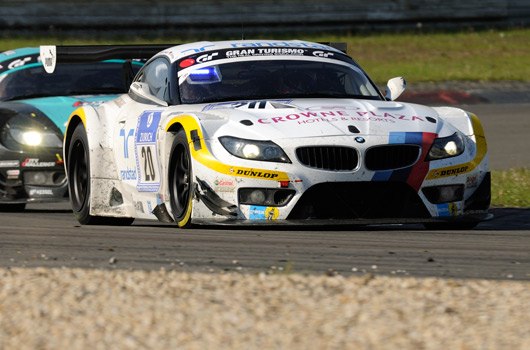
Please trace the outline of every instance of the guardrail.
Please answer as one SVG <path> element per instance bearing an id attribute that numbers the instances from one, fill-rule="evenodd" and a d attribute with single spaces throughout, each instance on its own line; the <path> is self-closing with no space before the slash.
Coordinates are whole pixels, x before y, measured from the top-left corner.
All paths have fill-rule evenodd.
<path id="1" fill-rule="evenodd" d="M 223 34 L 242 31 L 246 33 L 296 31 L 315 32 L 319 31 L 410 28 L 421 26 L 425 28 L 453 28 L 473 26 L 491 26 L 526 25 L 530 24 L 530 1 L 526 0 L 380 0 L 376 1 L 358 0 L 278 0 L 274 1 L 224 0 L 169 1 L 165 0 L 117 0 L 81 2 L 53 0 L 1 0 L 0 5 L 0 28 L 4 33 L 31 32 L 45 34 L 59 31 L 93 35 L 95 31 L 99 33 L 130 33 L 135 35 L 143 33 L 172 34 L 184 34 L 210 32 Z"/>

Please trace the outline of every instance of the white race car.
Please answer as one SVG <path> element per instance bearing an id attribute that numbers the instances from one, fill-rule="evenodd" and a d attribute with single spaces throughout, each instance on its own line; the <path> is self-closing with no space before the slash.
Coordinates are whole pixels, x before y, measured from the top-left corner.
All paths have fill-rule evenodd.
<path id="1" fill-rule="evenodd" d="M 384 96 L 357 63 L 334 45 L 299 41 L 245 40 L 241 41 L 199 42 L 169 47 L 151 58 L 134 78 L 129 93 L 96 107 L 88 105 L 75 110 L 69 119 L 64 140 L 64 157 L 73 212 L 81 224 L 130 224 L 135 218 L 154 219 L 186 227 L 193 223 L 254 224 L 364 224 L 423 223 L 426 227 L 473 228 L 479 221 L 490 219 L 490 175 L 485 135 L 479 119 L 471 113 L 452 107 L 435 108 L 394 101 L 406 87 L 403 78 L 390 79 Z M 52 71 L 57 57 L 61 61 L 61 47 L 46 47 L 44 64 Z M 98 59 L 121 58 L 109 49 L 108 54 L 98 52 Z"/>

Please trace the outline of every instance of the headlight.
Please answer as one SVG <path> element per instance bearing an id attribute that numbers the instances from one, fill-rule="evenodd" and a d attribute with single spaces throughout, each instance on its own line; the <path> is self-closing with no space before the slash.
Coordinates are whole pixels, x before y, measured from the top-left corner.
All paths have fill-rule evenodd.
<path id="1" fill-rule="evenodd" d="M 229 153 L 237 157 L 245 159 L 264 161 L 291 163 L 291 161 L 280 147 L 271 141 L 266 141 L 248 140 L 227 136 L 219 137 L 221 143 Z"/>
<path id="2" fill-rule="evenodd" d="M 10 135 L 17 143 L 25 145 L 30 146 L 54 147 L 58 148 L 62 147 L 62 142 L 56 134 L 52 132 L 43 130 L 38 131 L 34 130 L 27 130 L 15 128 L 12 128 L 8 130 Z"/>
<path id="3" fill-rule="evenodd" d="M 463 153 L 465 148 L 464 140 L 460 133 L 456 132 L 454 134 L 448 137 L 440 138 L 435 139 L 432 145 L 426 158 L 427 161 L 453 157 L 457 156 Z"/>

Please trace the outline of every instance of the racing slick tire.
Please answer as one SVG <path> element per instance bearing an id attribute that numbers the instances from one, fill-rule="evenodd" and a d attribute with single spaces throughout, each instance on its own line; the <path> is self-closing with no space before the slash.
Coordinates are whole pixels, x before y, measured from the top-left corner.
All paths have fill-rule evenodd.
<path id="1" fill-rule="evenodd" d="M 187 228 L 191 226 L 191 217 L 192 201 L 194 188 L 192 174 L 192 166 L 190 152 L 187 138 L 184 130 L 180 130 L 175 136 L 172 144 L 168 168 L 168 182 L 171 208 L 174 220 L 180 228 Z"/>
<path id="2" fill-rule="evenodd" d="M 89 214 L 90 210 L 90 193 L 91 189 L 90 180 L 90 165 L 88 141 L 84 126 L 81 122 L 74 130 L 69 146 L 67 169 L 68 185 L 72 210 L 77 220 L 84 225 L 130 225 L 134 220 L 134 218 L 121 218 L 93 216 Z"/>

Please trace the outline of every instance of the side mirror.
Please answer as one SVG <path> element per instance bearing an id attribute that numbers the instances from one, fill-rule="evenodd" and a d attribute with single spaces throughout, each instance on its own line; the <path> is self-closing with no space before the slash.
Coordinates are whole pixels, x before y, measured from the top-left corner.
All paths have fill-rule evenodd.
<path id="1" fill-rule="evenodd" d="M 390 79 L 387 84 L 385 91 L 385 98 L 388 100 L 395 100 L 405 91 L 406 87 L 406 82 L 404 78 L 402 77 L 397 77 Z"/>
<path id="2" fill-rule="evenodd" d="M 167 107 L 168 103 L 165 101 L 158 98 L 152 94 L 151 93 L 147 84 L 139 82 L 135 82 L 130 86 L 129 93 L 130 93 L 140 98 L 140 99 L 148 101 L 158 105 Z"/>

